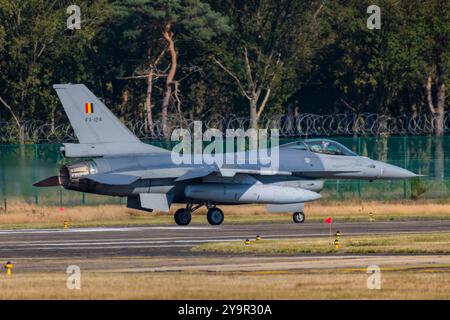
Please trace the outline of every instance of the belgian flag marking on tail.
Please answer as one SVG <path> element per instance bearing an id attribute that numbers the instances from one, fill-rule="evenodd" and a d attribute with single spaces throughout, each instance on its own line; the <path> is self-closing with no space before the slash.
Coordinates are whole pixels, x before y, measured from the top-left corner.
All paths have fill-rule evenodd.
<path id="1" fill-rule="evenodd" d="M 94 113 L 94 107 L 93 103 L 88 102 L 86 103 L 85 104 L 85 112 L 86 114 L 90 114 Z"/>

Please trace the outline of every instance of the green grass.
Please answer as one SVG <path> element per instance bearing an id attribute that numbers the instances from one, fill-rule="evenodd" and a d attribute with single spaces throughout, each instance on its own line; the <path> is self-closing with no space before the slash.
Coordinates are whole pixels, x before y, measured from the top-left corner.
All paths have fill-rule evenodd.
<path id="1" fill-rule="evenodd" d="M 356 236 L 348 237 L 344 235 L 339 238 L 339 249 L 335 248 L 334 242 L 334 238 L 330 240 L 328 237 L 313 238 L 302 238 L 292 239 L 251 241 L 251 245 L 245 245 L 243 241 L 236 241 L 208 243 L 195 246 L 192 250 L 196 252 L 246 253 L 263 254 L 362 254 L 390 253 L 394 254 L 420 254 L 424 253 L 443 254 L 450 254 L 450 232 L 443 232 L 441 233 L 432 233 L 422 234 L 422 233 L 402 235 Z"/>
<path id="2" fill-rule="evenodd" d="M 171 214 L 153 213 L 146 213 L 130 209 L 120 205 L 79 206 L 67 207 L 62 211 L 56 206 L 33 205 L 17 202 L 9 205 L 7 212 L 0 210 L 0 229 L 37 228 L 61 228 L 64 221 L 69 221 L 72 227 L 117 226 L 128 226 L 161 224 L 174 225 L 173 213 L 180 206 L 173 206 Z M 306 223 L 319 222 L 331 215 L 335 222 L 368 222 L 370 212 L 376 221 L 450 220 L 450 204 L 439 204 L 432 202 L 409 202 L 363 202 L 317 203 L 307 204 L 305 209 L 306 217 Z M 267 213 L 265 206 L 259 205 L 244 205 L 242 206 L 221 206 L 225 214 L 225 224 L 278 223 L 292 223 L 292 213 Z M 193 214 L 192 224 L 206 225 L 206 210 L 202 208 Z"/>
<path id="3" fill-rule="evenodd" d="M 168 214 L 164 216 L 160 215 L 155 215 L 150 213 L 135 217 L 131 217 L 126 219 L 101 220 L 81 221 L 71 221 L 69 218 L 70 227 L 103 227 L 132 226 L 159 225 L 163 224 L 171 225 L 175 223 L 172 215 Z M 224 224 L 245 224 L 268 223 L 293 223 L 291 214 L 268 214 L 264 215 L 244 216 L 225 216 Z M 50 229 L 63 227 L 63 223 L 59 222 L 32 222 L 0 224 L 0 229 L 31 229 L 46 228 Z M 379 222 L 384 221 L 410 221 L 433 220 L 448 220 L 450 217 L 436 216 L 437 217 L 428 216 L 426 217 L 420 216 L 377 216 L 375 221 Z M 333 218 L 333 222 L 366 222 L 369 220 L 365 217 L 343 216 Z M 208 225 L 205 215 L 195 215 L 194 213 L 191 224 L 204 225 Z M 318 223 L 323 221 L 322 217 L 307 217 L 307 223 Z"/>

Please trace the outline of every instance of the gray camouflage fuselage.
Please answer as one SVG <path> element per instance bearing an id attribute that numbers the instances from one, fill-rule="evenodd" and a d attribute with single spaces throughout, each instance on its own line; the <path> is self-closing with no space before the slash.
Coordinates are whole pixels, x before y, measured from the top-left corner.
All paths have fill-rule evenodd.
<path id="1" fill-rule="evenodd" d="M 204 205 L 211 209 L 214 205 L 223 203 L 232 204 L 264 203 L 271 212 L 282 212 L 286 211 L 303 212 L 303 203 L 319 199 L 324 183 L 323 179 L 399 179 L 415 177 L 414 173 L 398 167 L 357 155 L 342 145 L 331 140 L 310 139 L 287 144 L 270 150 L 270 155 L 258 153 L 256 157 L 249 157 L 255 152 L 230 153 L 232 160 L 238 160 L 242 154 L 245 159 L 256 158 L 259 162 L 244 161 L 244 165 L 237 161 L 220 161 L 213 165 L 199 164 L 175 164 L 170 151 L 143 143 L 115 117 L 113 113 L 83 84 L 63 84 L 54 86 L 80 143 L 65 143 L 63 149 L 64 155 L 69 158 L 90 158 L 90 160 L 81 161 L 68 165 L 62 166 L 58 176 L 50 177 L 33 185 L 40 187 L 62 186 L 66 189 L 97 194 L 127 197 L 127 206 L 134 209 L 169 211 L 172 203 L 188 203 L 188 211 L 193 203 Z M 221 224 L 220 213 L 216 211 L 211 216 L 215 216 L 213 223 Z M 272 161 L 275 154 L 277 160 L 275 166 L 268 166 Z M 182 223 L 189 223 L 190 218 L 186 220 Z"/>
<path id="2" fill-rule="evenodd" d="M 268 187 L 279 186 L 305 189 L 317 193 L 322 190 L 324 183 L 323 179 L 364 179 L 368 180 L 409 178 L 415 175 L 404 169 L 378 161 L 359 156 L 340 156 L 314 153 L 309 150 L 300 150 L 288 145 L 280 147 L 279 152 L 280 163 L 278 171 L 269 175 L 253 174 L 259 171 L 264 171 L 265 167 L 260 165 L 225 165 L 227 171 L 237 171 L 233 176 L 223 176 L 220 169 L 213 165 L 174 165 L 170 153 L 151 155 L 138 155 L 126 157 L 107 157 L 84 161 L 62 169 L 62 175 L 68 169 L 86 166 L 85 176 L 62 178 L 62 185 L 68 189 L 84 192 L 116 196 L 138 196 L 145 193 L 170 194 L 173 203 L 185 203 L 193 199 L 186 194 L 186 187 L 196 185 L 201 185 L 208 191 L 220 184 L 238 185 L 242 187 L 241 194 L 256 184 L 262 184 Z M 132 176 L 140 178 L 128 184 L 120 185 L 114 185 L 102 183 L 100 178 L 97 182 L 86 178 L 93 174 L 98 176 L 112 174 L 117 175 L 118 181 L 121 176 L 127 177 Z M 244 201 L 240 199 L 239 195 L 235 196 L 236 201 L 219 195 L 214 198 L 215 203 L 231 203 L 235 204 L 252 202 L 269 203 L 263 199 L 259 201 Z M 183 176 L 196 171 L 201 172 L 203 176 L 184 180 Z M 205 196 L 204 201 L 212 200 Z M 317 200 L 315 198 L 307 201 Z"/>

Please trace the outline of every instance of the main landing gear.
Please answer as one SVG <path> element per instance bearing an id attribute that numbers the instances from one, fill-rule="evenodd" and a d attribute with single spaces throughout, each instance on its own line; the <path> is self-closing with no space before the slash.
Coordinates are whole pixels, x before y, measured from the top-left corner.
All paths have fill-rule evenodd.
<path id="1" fill-rule="evenodd" d="M 303 223 L 305 220 L 305 214 L 302 212 L 295 212 L 293 215 L 293 221 L 296 223 Z"/>
<path id="2" fill-rule="evenodd" d="M 194 207 L 192 203 L 188 203 L 186 208 L 179 209 L 175 212 L 174 219 L 177 225 L 181 225 L 183 226 L 188 225 L 191 221 L 192 213 L 204 205 L 208 208 L 207 217 L 208 222 L 212 225 L 220 225 L 224 220 L 224 215 L 222 210 L 213 205 L 209 203 L 205 203 L 199 204 Z"/>
<path id="3" fill-rule="evenodd" d="M 182 209 L 178 209 L 175 213 L 174 218 L 177 225 L 188 225 L 191 221 L 192 216 L 190 211 L 188 209 L 180 208 Z"/>

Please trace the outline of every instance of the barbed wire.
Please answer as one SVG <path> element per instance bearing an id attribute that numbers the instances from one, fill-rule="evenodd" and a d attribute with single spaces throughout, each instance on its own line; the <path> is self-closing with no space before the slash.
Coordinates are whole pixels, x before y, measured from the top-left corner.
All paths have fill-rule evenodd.
<path id="1" fill-rule="evenodd" d="M 354 113 L 324 115 L 305 113 L 297 116 L 283 115 L 262 116 L 259 121 L 260 128 L 278 129 L 281 137 L 332 136 L 351 136 L 355 135 L 366 136 L 411 135 L 425 135 L 432 134 L 434 129 L 434 114 L 424 113 L 413 116 L 411 115 L 391 116 L 373 113 L 354 114 Z M 17 143 L 19 139 L 19 132 L 23 134 L 25 141 L 37 143 L 49 143 L 72 142 L 77 141 L 70 123 L 65 123 L 54 125 L 40 121 L 27 121 L 21 124 L 20 130 L 15 123 L 3 121 L 0 125 L 0 143 Z M 216 115 L 207 119 L 201 119 L 203 129 L 214 128 L 218 129 L 225 133 L 227 129 L 245 129 L 249 127 L 250 121 L 248 117 Z M 145 122 L 141 120 L 125 122 L 126 126 L 138 137 L 145 140 L 163 139 L 162 124 L 160 120 L 155 121 L 152 127 L 148 129 Z M 185 119 L 173 114 L 168 120 L 168 127 L 172 129 L 181 128 L 192 130 L 194 126 L 194 120 Z M 448 111 L 444 117 L 444 133 L 450 133 L 450 119 Z"/>

